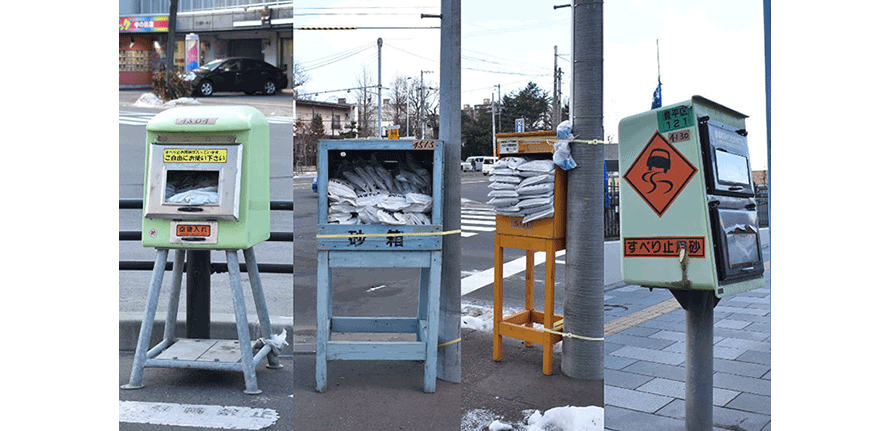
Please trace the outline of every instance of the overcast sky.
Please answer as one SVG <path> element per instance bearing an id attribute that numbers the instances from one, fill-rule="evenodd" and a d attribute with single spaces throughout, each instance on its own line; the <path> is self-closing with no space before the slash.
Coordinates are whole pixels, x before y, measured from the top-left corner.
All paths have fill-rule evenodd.
<path id="1" fill-rule="evenodd" d="M 763 4 L 761 0 L 722 2 L 699 0 L 678 0 L 670 2 L 651 0 L 629 0 L 604 3 L 604 135 L 617 142 L 617 125 L 621 118 L 648 110 L 658 79 L 656 39 L 660 50 L 664 105 L 701 95 L 748 115 L 747 123 L 754 170 L 767 168 L 764 79 Z M 309 80 L 299 91 L 307 93 L 357 87 L 356 76 L 366 67 L 376 83 L 377 75 L 377 37 L 382 38 L 382 79 L 385 87 L 398 75 L 418 78 L 424 69 L 424 85 L 439 86 L 439 29 L 370 29 L 366 27 L 438 27 L 439 19 L 420 19 L 420 13 L 439 14 L 440 1 L 420 0 L 409 5 L 391 0 L 315 0 L 296 3 L 295 26 L 359 26 L 367 29 L 332 31 L 295 31 L 295 59 L 308 69 Z M 554 45 L 561 57 L 558 63 L 564 73 L 562 88 L 565 103 L 571 95 L 571 8 L 553 9 L 553 5 L 571 1 L 496 0 L 462 2 L 462 104 L 479 104 L 496 94 L 499 83 L 502 96 L 519 90 L 532 81 L 553 95 Z M 339 96 L 353 101 L 352 95 L 340 91 L 315 95 L 316 100 L 336 101 Z"/>

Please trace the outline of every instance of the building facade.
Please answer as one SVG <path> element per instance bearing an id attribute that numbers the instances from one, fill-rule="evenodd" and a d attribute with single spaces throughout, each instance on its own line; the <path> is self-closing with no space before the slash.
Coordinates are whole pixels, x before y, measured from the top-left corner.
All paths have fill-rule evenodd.
<path id="1" fill-rule="evenodd" d="M 295 99 L 294 106 L 295 122 L 307 124 L 311 123 L 312 119 L 315 115 L 320 115 L 325 128 L 325 137 L 333 139 L 340 138 L 342 134 L 347 133 L 350 129 L 350 124 L 355 121 L 354 106 L 345 102 L 345 99 L 341 99 L 338 103 L 323 102 Z"/>
<path id="2" fill-rule="evenodd" d="M 175 31 L 174 69 L 185 72 L 186 48 L 186 36 L 192 34 L 191 38 L 197 38 L 198 65 L 220 58 L 231 57 L 249 57 L 265 61 L 286 71 L 290 82 L 293 83 L 293 1 L 261 2 L 257 0 L 179 0 Z M 138 88 L 151 86 L 151 73 L 162 70 L 166 61 L 167 38 L 170 27 L 169 16 L 170 0 L 119 0 L 119 88 Z"/>

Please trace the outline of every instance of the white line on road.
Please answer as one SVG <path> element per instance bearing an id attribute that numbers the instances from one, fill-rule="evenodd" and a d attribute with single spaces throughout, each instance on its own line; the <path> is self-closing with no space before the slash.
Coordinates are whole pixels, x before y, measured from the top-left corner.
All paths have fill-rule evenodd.
<path id="1" fill-rule="evenodd" d="M 466 295 L 493 283 L 494 281 L 494 267 L 486 270 L 478 272 L 461 280 L 461 296 Z M 509 262 L 503 264 L 503 278 L 505 279 L 520 272 L 524 272 L 526 267 L 525 263 L 526 257 L 524 256 Z M 546 258 L 546 253 L 537 251 L 534 255 L 534 264 L 537 265 L 545 262 Z M 556 251 L 555 257 L 559 257 L 565 255 L 565 250 Z"/>
<path id="2" fill-rule="evenodd" d="M 131 401 L 119 401 L 119 422 L 151 424 L 156 425 L 162 425 L 240 430 L 259 430 L 273 425 L 279 418 L 278 412 L 273 409 L 265 409 L 231 406 L 185 404 Z"/>
<path id="3" fill-rule="evenodd" d="M 463 216 L 461 220 L 469 223 L 473 223 L 487 225 L 496 225 L 496 221 L 489 218 L 477 217 L 473 217 Z"/>
<path id="4" fill-rule="evenodd" d="M 462 224 L 461 227 L 462 230 L 474 231 L 478 231 L 489 232 L 494 231 L 497 229 L 494 227 L 489 227 L 475 226 Z"/>

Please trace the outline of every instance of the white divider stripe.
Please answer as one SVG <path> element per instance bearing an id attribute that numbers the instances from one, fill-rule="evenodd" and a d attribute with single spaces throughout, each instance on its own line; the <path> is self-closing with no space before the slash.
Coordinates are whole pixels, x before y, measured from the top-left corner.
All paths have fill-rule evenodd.
<path id="1" fill-rule="evenodd" d="M 119 422 L 136 423 L 190 427 L 212 428 L 238 430 L 258 430 L 271 426 L 280 418 L 277 410 L 230 406 L 182 404 L 151 402 L 125 401 L 119 401 Z"/>
<path id="2" fill-rule="evenodd" d="M 464 278 L 461 281 L 461 296 L 466 295 L 488 285 L 493 284 L 494 280 L 494 267 L 483 271 L 479 272 Z M 525 263 L 526 257 L 524 256 L 509 262 L 506 262 L 503 266 L 503 277 L 504 279 L 521 272 L 525 271 Z M 537 265 L 545 262 L 546 258 L 546 253 L 537 251 L 534 255 L 534 264 Z M 560 250 L 555 253 L 556 257 L 564 256 L 566 250 Z"/>

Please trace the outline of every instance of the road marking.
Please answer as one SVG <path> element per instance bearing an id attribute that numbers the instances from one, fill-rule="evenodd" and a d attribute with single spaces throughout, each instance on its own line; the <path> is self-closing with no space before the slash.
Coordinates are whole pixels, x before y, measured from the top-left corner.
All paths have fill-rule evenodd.
<path id="1" fill-rule="evenodd" d="M 461 280 L 461 296 L 466 295 L 494 283 L 494 267 L 486 270 L 478 272 Z M 525 272 L 525 266 L 526 257 L 524 256 L 509 262 L 503 264 L 503 277 L 504 279 L 521 272 Z M 534 265 L 543 264 L 546 260 L 546 252 L 536 252 L 534 255 Z M 566 250 L 560 250 L 555 253 L 556 257 L 564 256 Z"/>
<path id="2" fill-rule="evenodd" d="M 496 230 L 496 228 L 494 227 L 475 226 L 462 224 L 461 227 L 462 230 L 475 231 L 491 232 Z"/>
<path id="3" fill-rule="evenodd" d="M 492 226 L 496 226 L 495 215 L 493 210 L 461 208 L 461 228 L 462 230 L 461 237 L 471 237 L 476 235 L 480 232 L 491 232 L 497 230 Z"/>
<path id="4" fill-rule="evenodd" d="M 494 226 L 497 224 L 495 220 L 488 219 L 483 216 L 463 216 L 461 221 L 466 221 L 469 223 Z"/>
<path id="5" fill-rule="evenodd" d="M 259 430 L 273 425 L 279 418 L 278 412 L 273 409 L 265 409 L 231 406 L 166 403 L 129 401 L 119 401 L 119 422 L 190 427 L 210 428 L 240 430 Z"/>

